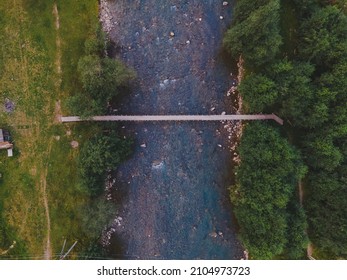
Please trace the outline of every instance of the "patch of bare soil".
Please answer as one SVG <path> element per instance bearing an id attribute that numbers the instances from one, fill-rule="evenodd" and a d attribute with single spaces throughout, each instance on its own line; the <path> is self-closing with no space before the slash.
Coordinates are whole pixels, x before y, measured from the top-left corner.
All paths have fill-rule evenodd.
<path id="1" fill-rule="evenodd" d="M 43 193 L 43 200 L 45 211 L 47 227 L 46 239 L 46 243 L 44 253 L 44 257 L 47 261 L 48 260 L 52 258 L 52 251 L 50 238 L 51 230 L 51 224 L 49 211 L 49 207 L 47 195 L 47 184 L 46 177 L 47 179 L 48 168 L 46 167 L 44 171 L 41 175 L 41 180 L 40 180 Z M 51 143 L 50 146 L 51 148 Z"/>

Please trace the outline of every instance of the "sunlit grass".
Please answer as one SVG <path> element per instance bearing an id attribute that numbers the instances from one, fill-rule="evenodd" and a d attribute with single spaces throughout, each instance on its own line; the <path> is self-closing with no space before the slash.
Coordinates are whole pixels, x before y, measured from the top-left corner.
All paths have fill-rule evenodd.
<path id="1" fill-rule="evenodd" d="M 78 217 L 79 209 L 88 199 L 84 191 L 78 188 L 79 177 L 76 167 L 77 150 L 73 150 L 69 144 L 74 139 L 81 143 L 94 130 L 83 126 L 76 131 L 72 125 L 70 136 L 66 135 L 66 126 L 54 124 L 54 112 L 56 100 L 62 100 L 79 89 L 76 74 L 76 68 L 79 57 L 83 54 L 85 38 L 94 30 L 98 20 L 98 2 L 93 0 L 57 1 L 60 20 L 60 30 L 56 30 L 53 12 L 54 0 L 17 0 L 17 1 L 0 1 L 0 38 L 2 43 L 0 49 L 0 90 L 1 100 L 8 97 L 16 103 L 16 109 L 11 115 L 0 110 L 0 125 L 10 129 L 15 141 L 15 157 L 7 158 L 6 151 L 0 151 L 0 172 L 2 176 L 0 181 L 0 250 L 12 244 L 13 240 L 17 242 L 14 248 L 1 258 L 43 258 L 47 227 L 43 197 L 43 181 L 46 180 L 51 223 L 51 242 L 54 254 L 60 251 L 63 238 L 79 239 L 84 236 Z M 61 41 L 62 67 L 62 78 L 56 71 L 57 48 L 56 39 L 59 33 Z M 62 85 L 56 82 L 61 79 Z"/>

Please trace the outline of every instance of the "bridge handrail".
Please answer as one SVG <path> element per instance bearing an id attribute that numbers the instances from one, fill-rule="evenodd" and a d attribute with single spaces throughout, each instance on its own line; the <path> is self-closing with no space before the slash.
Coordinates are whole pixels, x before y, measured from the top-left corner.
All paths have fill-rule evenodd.
<path id="1" fill-rule="evenodd" d="M 98 116 L 93 116 L 86 119 L 82 119 L 78 116 L 71 116 L 61 117 L 61 122 L 68 122 L 95 121 L 150 121 L 210 121 L 245 120 L 262 120 L 271 119 L 282 125 L 284 121 L 274 114 L 243 115 L 239 114 L 232 115 L 228 115 L 223 115 L 120 115 Z"/>

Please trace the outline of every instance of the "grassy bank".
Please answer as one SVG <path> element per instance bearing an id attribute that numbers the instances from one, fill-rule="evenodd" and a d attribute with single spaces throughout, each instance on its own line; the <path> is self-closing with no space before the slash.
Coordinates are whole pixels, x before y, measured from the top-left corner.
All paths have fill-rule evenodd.
<path id="1" fill-rule="evenodd" d="M 10 114 L 0 111 L 0 125 L 9 127 L 15 141 L 15 157 L 7 158 L 3 150 L 0 156 L 0 171 L 2 175 L 0 186 L 0 249 L 7 249 L 14 239 L 17 243 L 14 248 L 0 258 L 44 258 L 48 253 L 53 259 L 60 250 L 65 237 L 71 244 L 74 240 L 80 240 L 75 252 L 82 251 L 83 240 L 87 238 L 81 225 L 80 209 L 89 202 L 89 196 L 79 187 L 80 183 L 79 175 L 76 169 L 76 161 L 79 149 L 72 149 L 70 143 L 74 139 L 81 144 L 101 128 L 92 126 L 64 127 L 56 124 L 55 120 L 59 107 L 57 101 L 62 101 L 82 87 L 77 81 L 77 62 L 84 52 L 84 43 L 89 34 L 93 32 L 98 21 L 98 3 L 94 0 L 61 1 L 45 0 L 19 0 L 15 1 L 0 1 L 0 36 L 2 43 L 0 54 L 0 88 L 1 100 L 8 98 L 16 104 L 14 112 Z M 54 12 L 54 4 L 57 5 L 58 14 Z M 49 237 L 51 248 L 46 248 Z M 48 202 L 48 213 L 44 202 Z"/>

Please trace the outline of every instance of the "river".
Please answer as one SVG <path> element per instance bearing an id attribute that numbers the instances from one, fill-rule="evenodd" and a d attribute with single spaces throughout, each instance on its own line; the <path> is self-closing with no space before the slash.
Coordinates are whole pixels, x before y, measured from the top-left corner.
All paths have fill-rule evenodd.
<path id="1" fill-rule="evenodd" d="M 125 123 L 121 125 L 125 135 L 135 136 L 135 151 L 132 157 L 119 167 L 114 177 L 113 195 L 122 196 L 121 204 L 117 218 L 113 225 L 113 237 L 110 245 L 111 255 L 129 259 L 240 259 L 244 254 L 236 235 L 236 227 L 228 197 L 227 187 L 232 183 L 233 164 L 227 141 L 227 134 L 223 133 L 223 124 L 218 122 L 187 122 L 177 123 L 161 122 L 159 123 Z M 223 6 L 223 1 L 211 0 L 170 0 L 118 0 L 108 2 L 108 11 L 102 11 L 104 23 L 115 45 L 116 55 L 136 71 L 138 78 L 132 86 L 131 94 L 125 97 L 115 110 L 115 114 L 211 114 L 232 113 L 230 98 L 226 94 L 231 85 L 230 69 L 225 63 L 221 54 L 222 37 L 232 18 L 231 2 Z"/>

